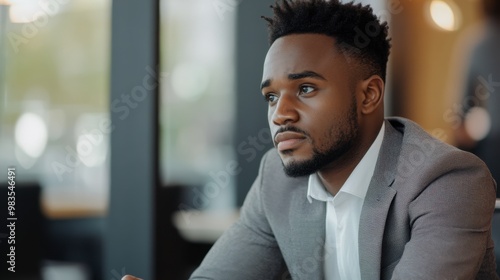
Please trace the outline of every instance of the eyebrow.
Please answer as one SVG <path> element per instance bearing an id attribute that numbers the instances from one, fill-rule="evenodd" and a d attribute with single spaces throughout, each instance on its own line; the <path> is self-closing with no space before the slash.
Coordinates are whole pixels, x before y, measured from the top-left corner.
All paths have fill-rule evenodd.
<path id="1" fill-rule="evenodd" d="M 271 82 L 271 79 L 269 79 L 265 80 L 264 82 L 262 82 L 261 86 L 261 90 L 266 87 L 270 86 Z"/>
<path id="2" fill-rule="evenodd" d="M 305 71 L 298 73 L 294 73 L 288 74 L 288 79 L 291 80 L 296 80 L 306 78 L 311 78 L 323 80 L 326 80 L 323 76 L 313 71 Z M 261 90 L 266 87 L 270 86 L 271 82 L 271 79 L 268 79 L 261 83 Z"/>
<path id="3" fill-rule="evenodd" d="M 302 71 L 304 72 L 297 73 L 293 73 L 288 75 L 288 79 L 292 80 L 296 80 L 306 78 L 313 78 L 322 80 L 326 80 L 324 77 L 317 73 L 312 71 Z"/>

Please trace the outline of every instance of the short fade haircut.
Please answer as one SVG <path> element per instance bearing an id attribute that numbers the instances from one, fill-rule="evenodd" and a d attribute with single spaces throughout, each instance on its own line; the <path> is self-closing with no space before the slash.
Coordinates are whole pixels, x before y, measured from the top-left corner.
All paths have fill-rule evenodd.
<path id="1" fill-rule="evenodd" d="M 268 23 L 269 40 L 270 46 L 277 39 L 286 35 L 311 33 L 327 35 L 334 38 L 339 49 L 348 59 L 352 58 L 360 64 L 360 74 L 366 78 L 372 75 L 379 75 L 385 82 L 386 68 L 391 45 L 388 36 L 388 26 L 386 22 L 381 23 L 374 14 L 372 8 L 368 5 L 364 6 L 360 4 L 348 3 L 342 3 L 338 0 L 327 1 L 323 0 L 276 0 L 276 4 L 271 6 L 274 14 L 272 18 L 263 16 Z"/>

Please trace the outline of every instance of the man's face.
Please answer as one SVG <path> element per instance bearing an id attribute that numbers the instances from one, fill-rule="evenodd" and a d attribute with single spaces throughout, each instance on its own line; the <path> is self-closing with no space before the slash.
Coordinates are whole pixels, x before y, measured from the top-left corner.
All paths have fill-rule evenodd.
<path id="1" fill-rule="evenodd" d="M 345 57 L 337 49 L 333 38 L 325 35 L 313 34 L 295 34 L 282 37 L 276 40 L 269 49 L 264 63 L 262 93 L 269 102 L 268 120 L 275 145 L 282 160 L 287 175 L 295 177 L 308 175 L 338 163 L 348 156 L 358 141 L 358 128 L 357 105 L 354 91 L 353 72 Z"/>

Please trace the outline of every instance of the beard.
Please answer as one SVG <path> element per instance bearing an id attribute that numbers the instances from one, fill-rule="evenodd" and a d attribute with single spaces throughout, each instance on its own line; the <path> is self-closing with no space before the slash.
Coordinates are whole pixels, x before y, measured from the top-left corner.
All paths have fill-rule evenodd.
<path id="1" fill-rule="evenodd" d="M 357 116 L 357 107 L 356 100 L 354 97 L 347 116 L 340 124 L 340 129 L 338 127 L 331 127 L 329 131 L 325 134 L 325 139 L 336 139 L 329 141 L 327 149 L 322 150 L 315 146 L 314 140 L 312 143 L 313 149 L 313 153 L 310 159 L 301 161 L 293 161 L 286 165 L 282 162 L 285 174 L 290 177 L 298 177 L 310 175 L 320 170 L 326 166 L 338 160 L 349 152 L 358 141 L 356 141 L 359 135 L 358 131 Z"/>

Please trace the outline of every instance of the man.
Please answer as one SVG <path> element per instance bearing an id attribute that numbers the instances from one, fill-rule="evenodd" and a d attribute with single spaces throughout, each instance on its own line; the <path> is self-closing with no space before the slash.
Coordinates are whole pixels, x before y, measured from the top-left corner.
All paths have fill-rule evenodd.
<path id="1" fill-rule="evenodd" d="M 268 19 L 271 45 L 264 62 L 262 93 L 268 104 L 268 119 L 276 147 L 263 157 L 258 175 L 242 207 L 240 219 L 217 241 L 191 279 L 416 279 L 496 279 L 491 230 L 491 222 L 495 201 L 495 185 L 485 165 L 476 157 L 447 145 L 431 137 L 411 121 L 400 118 L 385 119 L 383 102 L 386 66 L 390 48 L 386 24 L 380 24 L 369 7 L 332 1 L 283 1 L 273 7 L 274 16 Z"/>

